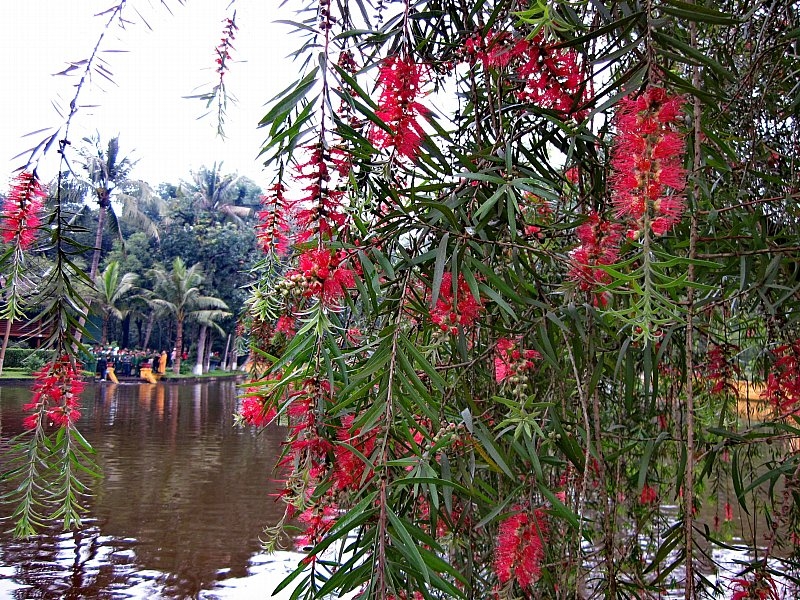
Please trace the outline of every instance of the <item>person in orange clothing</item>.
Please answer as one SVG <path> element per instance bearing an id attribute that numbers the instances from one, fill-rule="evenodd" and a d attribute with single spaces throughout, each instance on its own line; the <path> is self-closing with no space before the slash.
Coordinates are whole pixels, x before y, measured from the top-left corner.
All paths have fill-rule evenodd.
<path id="1" fill-rule="evenodd" d="M 165 350 L 163 350 L 159 358 L 158 365 L 158 372 L 162 374 L 166 373 L 167 354 Z"/>

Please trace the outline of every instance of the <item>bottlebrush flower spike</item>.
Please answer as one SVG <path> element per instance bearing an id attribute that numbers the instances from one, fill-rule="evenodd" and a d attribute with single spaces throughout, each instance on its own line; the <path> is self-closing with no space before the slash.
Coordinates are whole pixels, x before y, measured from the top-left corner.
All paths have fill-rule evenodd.
<path id="1" fill-rule="evenodd" d="M 541 355 L 537 350 L 522 349 L 518 341 L 513 341 L 507 338 L 500 338 L 496 345 L 496 355 L 494 360 L 496 381 L 500 383 L 512 377 L 522 375 L 533 370 L 536 367 L 534 361 L 541 359 Z"/>
<path id="2" fill-rule="evenodd" d="M 15 177 L 3 206 L 2 215 L 2 239 L 4 243 L 14 243 L 21 249 L 26 249 L 33 243 L 37 229 L 41 223 L 40 215 L 47 192 L 39 182 L 35 173 L 24 171 Z"/>
<path id="3" fill-rule="evenodd" d="M 274 407 L 266 408 L 263 398 L 258 395 L 256 389 L 251 387 L 246 390 L 248 395 L 244 397 L 240 410 L 240 414 L 242 418 L 247 424 L 259 427 L 267 426 L 275 417 L 277 413 Z"/>
<path id="4" fill-rule="evenodd" d="M 288 251 L 290 227 L 288 209 L 283 193 L 286 189 L 281 183 L 277 183 L 270 188 L 270 194 L 261 196 L 261 202 L 264 209 L 257 214 L 259 222 L 256 226 L 256 233 L 259 246 L 266 254 L 276 254 L 283 257 Z"/>
<path id="5" fill-rule="evenodd" d="M 346 294 L 347 290 L 355 285 L 354 271 L 343 265 L 347 257 L 345 252 L 325 249 L 313 249 L 305 252 L 299 258 L 298 270 L 292 273 L 288 273 L 287 278 L 297 274 L 301 275 L 305 279 L 303 296 L 308 297 L 319 297 L 321 301 L 327 304 L 334 304 Z"/>
<path id="6" fill-rule="evenodd" d="M 765 396 L 775 407 L 782 411 L 792 410 L 796 409 L 800 400 L 800 339 L 792 343 L 779 346 L 772 351 L 772 357 L 774 361 L 766 382 Z"/>
<path id="7" fill-rule="evenodd" d="M 442 331 L 446 331 L 455 336 L 458 332 L 458 326 L 471 326 L 475 321 L 483 309 L 481 300 L 475 298 L 468 284 L 462 274 L 458 276 L 456 293 L 454 297 L 452 283 L 452 274 L 448 272 L 443 274 L 438 298 L 435 306 L 431 311 L 431 320 L 440 327 Z"/>
<path id="8" fill-rule="evenodd" d="M 465 42 L 464 53 L 474 65 L 475 60 L 480 60 L 485 68 L 505 71 L 510 82 L 517 82 L 516 96 L 520 101 L 533 103 L 542 108 L 554 111 L 562 116 L 573 116 L 578 119 L 583 118 L 586 112 L 577 108 L 586 101 L 585 73 L 577 52 L 569 48 L 557 48 L 555 44 L 545 42 L 545 35 L 541 32 L 531 39 L 515 38 L 510 32 L 490 32 L 484 37 L 477 33 Z"/>
<path id="9" fill-rule="evenodd" d="M 297 166 L 295 179 L 304 185 L 302 197 L 290 203 L 289 207 L 300 232 L 296 240 L 303 243 L 317 235 L 329 238 L 334 237 L 346 222 L 347 218 L 343 206 L 344 191 L 329 189 L 331 174 L 328 164 L 329 154 L 322 145 L 318 144 L 305 148 L 311 152 L 308 161 Z M 336 169 L 341 167 L 335 162 Z"/>
<path id="10" fill-rule="evenodd" d="M 239 29 L 235 22 L 236 15 L 234 11 L 233 17 L 224 19 L 223 36 L 220 41 L 220 44 L 214 49 L 217 56 L 215 62 L 217 65 L 216 71 L 219 75 L 221 80 L 228 68 L 227 62 L 230 58 L 230 51 L 233 47 L 232 43 L 235 37 L 235 32 Z"/>
<path id="11" fill-rule="evenodd" d="M 43 418 L 47 419 L 54 425 L 60 427 L 67 427 L 80 418 L 80 395 L 84 388 L 80 371 L 67 355 L 63 355 L 34 374 L 35 382 L 32 389 L 33 394 L 30 402 L 22 408 L 33 413 L 23 421 L 26 428 L 33 429 L 40 425 Z"/>
<path id="12" fill-rule="evenodd" d="M 511 510 L 515 511 L 500 524 L 494 564 L 495 572 L 500 582 L 504 584 L 514 580 L 522 590 L 525 590 L 538 580 L 544 555 L 544 546 L 547 542 L 547 530 L 544 511 L 537 509 L 533 511 L 518 505 Z"/>
<path id="13" fill-rule="evenodd" d="M 370 139 L 377 148 L 383 149 L 393 147 L 398 154 L 412 160 L 416 157 L 424 135 L 422 121 L 428 117 L 429 111 L 417 101 L 426 67 L 416 64 L 411 57 L 403 58 L 393 56 L 384 60 L 379 70 L 378 83 L 381 89 L 376 115 L 389 127 L 389 131 L 376 127 L 371 130 Z"/>
<path id="14" fill-rule="evenodd" d="M 684 208 L 684 200 L 681 194 L 686 184 L 686 173 L 682 166 L 685 147 L 682 137 L 675 131 L 681 112 L 683 101 L 680 97 L 669 96 L 663 88 L 649 88 L 637 96 L 624 98 L 620 103 L 617 115 L 618 134 L 611 161 L 614 172 L 611 179 L 613 200 L 618 216 L 633 221 L 633 233 L 640 232 L 647 222 L 654 235 L 663 235 L 681 218 Z"/>
<path id="15" fill-rule="evenodd" d="M 603 220 L 596 212 L 591 212 L 584 223 L 577 227 L 576 233 L 582 244 L 570 252 L 571 267 L 568 272 L 568 277 L 578 283 L 578 288 L 584 291 L 593 291 L 598 287 L 611 283 L 610 275 L 598 267 L 614 264 L 619 258 L 619 245 L 622 238 L 622 229 L 620 225 Z M 607 305 L 608 299 L 605 294 L 596 294 L 594 302 L 603 306 Z"/>

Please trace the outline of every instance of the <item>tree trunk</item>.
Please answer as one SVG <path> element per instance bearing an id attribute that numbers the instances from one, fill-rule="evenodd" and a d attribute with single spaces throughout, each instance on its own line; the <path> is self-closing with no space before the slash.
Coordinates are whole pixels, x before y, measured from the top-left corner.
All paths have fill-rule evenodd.
<path id="1" fill-rule="evenodd" d="M 142 341 L 143 343 L 143 319 L 139 318 L 135 318 L 135 324 L 137 331 L 137 347 L 143 348 Z"/>
<path id="2" fill-rule="evenodd" d="M 234 371 L 238 369 L 238 353 L 236 349 L 236 336 L 234 336 L 232 345 L 231 354 L 231 358 L 230 363 L 231 361 L 230 371 Z"/>
<path id="3" fill-rule="evenodd" d="M 203 372 L 207 374 L 210 370 L 210 362 L 212 345 L 213 331 L 210 329 L 207 338 L 207 343 L 205 351 L 205 358 L 203 366 Z"/>
<path id="4" fill-rule="evenodd" d="M 228 356 L 231 338 L 231 334 L 228 334 L 226 345 L 222 360 L 220 366 L 222 370 L 227 370 L 227 366 Z"/>
<path id="5" fill-rule="evenodd" d="M 203 369 L 206 337 L 208 328 L 206 324 L 200 324 L 199 337 L 197 345 L 197 357 L 196 364 L 193 371 L 195 375 L 203 375 Z"/>
<path id="6" fill-rule="evenodd" d="M 120 344 L 122 348 L 129 348 L 130 344 L 130 329 L 131 319 L 130 314 L 126 314 L 122 322 L 121 327 L 121 344 Z"/>
<path id="7" fill-rule="evenodd" d="M 176 353 L 176 359 L 173 365 L 173 371 L 175 375 L 179 375 L 183 349 L 183 316 L 178 316 L 176 320 L 176 337 L 175 346 L 177 350 Z"/>
<path id="8" fill-rule="evenodd" d="M 109 320 L 108 315 L 103 314 L 102 321 L 101 337 L 100 342 L 101 346 L 106 346 L 108 339 L 108 324 Z"/>
<path id="9" fill-rule="evenodd" d="M 145 332 L 145 335 L 142 347 L 143 350 L 147 350 L 151 335 L 155 319 L 155 311 L 151 311 Z"/>
<path id="10" fill-rule="evenodd" d="M 0 349 L 0 375 L 2 375 L 5 357 L 11 330 L 12 324 L 12 320 L 8 318 L 6 326 L 3 337 L 2 346 Z"/>

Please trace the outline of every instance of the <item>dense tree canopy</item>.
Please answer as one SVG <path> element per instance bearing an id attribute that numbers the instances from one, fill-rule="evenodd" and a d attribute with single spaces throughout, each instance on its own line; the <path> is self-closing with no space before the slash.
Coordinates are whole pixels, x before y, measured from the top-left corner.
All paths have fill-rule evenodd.
<path id="1" fill-rule="evenodd" d="M 277 477 L 285 481 L 286 518 L 268 536 L 277 545 L 284 527 L 299 527 L 298 546 L 308 554 L 283 585 L 299 585 L 296 597 L 423 598 L 660 597 L 668 592 L 696 597 L 774 598 L 797 593 L 797 562 L 800 406 L 797 255 L 799 14 L 791 1 L 692 3 L 673 0 L 591 2 L 404 0 L 396 3 L 307 1 L 293 26 L 299 78 L 270 102 L 263 120 L 265 164 L 278 173 L 258 215 L 257 243 L 264 252 L 241 325 L 258 362 L 241 407 L 241 420 L 259 428 L 276 420 L 289 426 Z M 195 249 L 203 262 L 242 237 L 213 212 L 235 216 L 205 178 L 196 182 L 205 215 L 184 204 L 169 243 L 188 247 L 194 227 L 212 230 Z M 77 305 L 66 282 L 74 266 L 63 249 L 52 280 L 54 343 L 66 355 Z M 20 181 L 6 212 L 7 263 L 17 265 L 31 212 L 24 200 L 38 195 L 31 181 Z M 43 415 L 74 408 L 48 392 L 35 397 L 28 458 L 51 432 Z M 742 550 L 748 558 L 719 577 L 713 550 L 728 544 Z M 19 496 L 18 533 L 27 534 L 45 516 Z M 731 540 L 724 525 L 735 518 L 744 524 L 743 540 Z M 73 525 L 77 509 L 62 488 L 66 504 L 57 515 Z M 64 244 L 57 201 L 50 243 Z M 69 470 L 60 471 L 54 486 L 79 486 Z M 65 373 L 69 360 L 53 364 L 48 372 Z M 218 284 L 234 271 L 215 266 Z M 221 57 L 218 74 L 235 67 Z M 71 418 L 55 421 L 72 430 Z"/>

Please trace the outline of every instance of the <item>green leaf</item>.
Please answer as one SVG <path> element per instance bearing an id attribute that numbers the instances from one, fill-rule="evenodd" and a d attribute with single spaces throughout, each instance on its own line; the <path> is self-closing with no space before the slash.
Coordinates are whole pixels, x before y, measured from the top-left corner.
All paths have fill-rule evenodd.
<path id="1" fill-rule="evenodd" d="M 429 570 L 419 551 L 416 544 L 407 530 L 404 523 L 394 512 L 389 505 L 384 508 L 395 533 L 399 536 L 399 540 L 398 548 L 406 557 L 410 558 L 412 562 L 427 583 L 430 583 L 430 575 Z"/>

